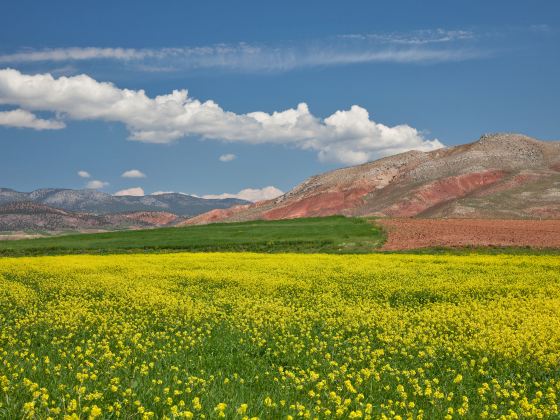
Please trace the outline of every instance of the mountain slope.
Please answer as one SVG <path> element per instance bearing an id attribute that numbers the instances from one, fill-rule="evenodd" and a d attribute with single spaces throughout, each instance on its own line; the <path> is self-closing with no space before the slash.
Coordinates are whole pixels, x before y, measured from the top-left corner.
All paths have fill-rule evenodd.
<path id="1" fill-rule="evenodd" d="M 0 205 L 27 201 L 73 212 L 83 212 L 97 214 L 107 214 L 129 212 L 162 211 L 185 217 L 189 217 L 203 213 L 213 209 L 223 209 L 236 205 L 249 203 L 243 200 L 235 199 L 207 199 L 176 193 L 142 196 L 115 196 L 95 190 L 88 189 L 84 190 L 58 189 L 41 189 L 29 193 L 19 192 L 6 188 L 0 188 Z"/>
<path id="2" fill-rule="evenodd" d="M 105 215 L 95 215 L 84 213 L 76 213 L 54 208 L 41 204 L 30 202 L 16 202 L 0 206 L 0 231 L 4 232 L 25 231 L 47 231 L 51 232 L 105 230 L 157 227 L 169 225 L 183 219 L 173 214 L 164 212 L 140 212 Z"/>
<path id="3" fill-rule="evenodd" d="M 519 134 L 494 134 L 482 136 L 477 142 L 429 152 L 411 151 L 353 167 L 345 168 L 312 177 L 277 199 L 223 210 L 214 210 L 184 222 L 191 224 L 219 221 L 238 221 L 258 219 L 278 219 L 339 214 L 353 216 L 424 217 L 521 218 L 560 218 L 560 142 L 544 142 Z"/>

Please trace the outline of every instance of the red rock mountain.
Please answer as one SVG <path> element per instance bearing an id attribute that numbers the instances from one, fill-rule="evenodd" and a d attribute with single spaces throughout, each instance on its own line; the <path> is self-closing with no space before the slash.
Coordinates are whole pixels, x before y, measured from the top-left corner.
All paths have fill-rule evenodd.
<path id="1" fill-rule="evenodd" d="M 439 217 L 458 218 L 560 218 L 560 142 L 544 142 L 520 134 L 493 134 L 483 136 L 473 143 L 428 152 L 412 151 L 384 158 L 357 166 L 336 170 L 312 177 L 277 199 L 239 206 L 224 210 L 214 210 L 188 220 L 186 224 L 199 224 L 220 221 L 238 221 L 260 219 L 280 219 L 340 214 L 354 216 L 418 217 L 435 218 Z"/>

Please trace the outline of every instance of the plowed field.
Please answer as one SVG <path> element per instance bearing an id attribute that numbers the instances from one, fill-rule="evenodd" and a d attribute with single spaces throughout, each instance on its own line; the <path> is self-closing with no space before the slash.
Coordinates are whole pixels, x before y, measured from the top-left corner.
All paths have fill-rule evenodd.
<path id="1" fill-rule="evenodd" d="M 386 219 L 378 221 L 388 231 L 388 237 L 383 249 L 388 250 L 400 250 L 442 246 L 447 247 L 482 246 L 516 247 L 523 246 L 538 248 L 560 248 L 560 220 L 497 220 L 465 219 Z"/>

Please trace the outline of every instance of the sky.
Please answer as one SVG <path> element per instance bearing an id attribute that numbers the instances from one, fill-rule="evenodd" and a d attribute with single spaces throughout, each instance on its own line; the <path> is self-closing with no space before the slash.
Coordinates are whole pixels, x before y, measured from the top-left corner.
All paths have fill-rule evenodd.
<path id="1" fill-rule="evenodd" d="M 211 197 L 237 196 L 253 200 L 272 197 L 290 189 L 311 175 L 413 149 L 426 151 L 473 141 L 488 132 L 519 132 L 544 140 L 560 140 L 560 3 L 556 1 L 305 1 L 268 2 L 264 1 L 64 1 L 49 2 L 5 0 L 0 15 L 0 186 L 26 191 L 42 188 L 94 188 L 112 194 L 148 194 L 171 191 Z"/>

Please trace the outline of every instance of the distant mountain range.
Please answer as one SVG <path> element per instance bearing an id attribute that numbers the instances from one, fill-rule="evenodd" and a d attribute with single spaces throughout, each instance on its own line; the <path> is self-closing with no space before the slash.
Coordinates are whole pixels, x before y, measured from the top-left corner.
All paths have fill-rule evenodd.
<path id="1" fill-rule="evenodd" d="M 244 200 L 230 198 L 224 199 L 206 199 L 178 193 L 167 193 L 159 195 L 135 196 L 115 196 L 92 189 L 77 190 L 67 189 L 40 189 L 30 192 L 20 192 L 7 188 L 0 188 L 0 206 L 7 204 L 26 202 L 30 202 L 72 212 L 89 213 L 96 215 L 136 212 L 148 212 L 152 211 L 172 213 L 182 217 L 191 217 L 215 209 L 224 209 L 236 205 L 249 203 Z"/>
<path id="2" fill-rule="evenodd" d="M 94 190 L 44 189 L 26 193 L 4 188 L 0 190 L 0 231 L 52 230 L 57 231 L 134 228 L 241 221 L 261 219 L 270 220 L 333 215 L 390 217 L 520 219 L 560 219 L 560 142 L 542 141 L 519 134 L 494 134 L 483 136 L 475 142 L 428 152 L 410 151 L 356 166 L 340 169 L 311 177 L 284 195 L 272 200 L 253 203 L 236 199 L 206 199 L 175 193 L 145 196 L 114 196 Z"/>
<path id="3" fill-rule="evenodd" d="M 97 215 L 86 213 L 71 212 L 31 202 L 13 202 L 8 204 L 0 205 L 0 232 L 61 232 L 76 231 L 85 232 L 122 229 L 130 229 L 169 226 L 185 219 L 169 212 L 137 212 Z"/>
<path id="4" fill-rule="evenodd" d="M 190 217 L 215 209 L 224 209 L 237 205 L 245 205 L 248 201 L 237 199 L 207 199 L 176 193 L 167 193 L 159 195 L 141 196 L 115 196 L 95 190 L 41 189 L 28 193 L 0 187 L 0 232 L 53 232 L 57 233 L 72 231 L 88 232 L 101 230 L 130 229 L 170 226 L 175 225 Z"/>
<path id="5" fill-rule="evenodd" d="M 240 221 L 260 219 L 279 219 L 333 215 L 395 217 L 519 219 L 560 218 L 560 142 L 540 141 L 524 135 L 501 133 L 483 136 L 473 143 L 441 149 L 429 152 L 411 151 L 384 158 L 361 165 L 340 169 L 311 177 L 284 195 L 272 200 L 223 209 L 216 209 L 182 222 L 187 224 L 208 223 L 219 221 Z"/>

